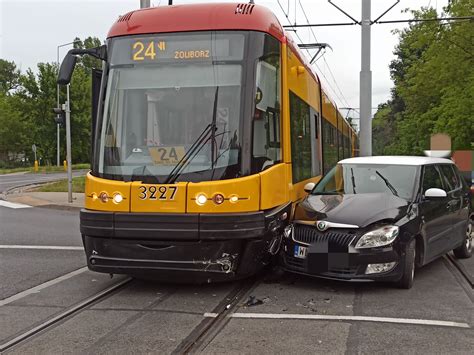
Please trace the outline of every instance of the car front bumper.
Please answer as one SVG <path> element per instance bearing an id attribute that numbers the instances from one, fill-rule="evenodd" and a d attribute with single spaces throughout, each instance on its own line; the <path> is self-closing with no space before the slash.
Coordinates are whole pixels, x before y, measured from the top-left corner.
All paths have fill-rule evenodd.
<path id="1" fill-rule="evenodd" d="M 281 264 L 286 271 L 318 277 L 350 281 L 397 281 L 401 278 L 403 271 L 403 259 L 405 255 L 401 247 L 392 245 L 385 247 L 357 250 L 350 246 L 343 250 L 339 250 L 336 252 L 322 252 L 311 245 L 303 245 L 291 239 L 283 239 L 283 247 L 281 251 Z M 394 267 L 386 272 L 366 274 L 366 271 L 369 264 L 391 263 L 395 262 Z M 308 251 L 306 257 L 300 257 L 296 256 L 295 249 L 296 246 L 308 247 Z"/>

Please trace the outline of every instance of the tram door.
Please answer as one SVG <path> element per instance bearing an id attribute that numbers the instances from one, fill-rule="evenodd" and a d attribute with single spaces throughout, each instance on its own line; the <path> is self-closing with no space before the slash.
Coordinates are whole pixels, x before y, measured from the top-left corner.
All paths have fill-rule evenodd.
<path id="1" fill-rule="evenodd" d="M 310 107 L 310 118 L 311 140 L 312 172 L 312 176 L 317 176 L 321 174 L 321 161 L 322 161 L 320 140 L 321 138 L 321 121 L 320 114 Z"/>

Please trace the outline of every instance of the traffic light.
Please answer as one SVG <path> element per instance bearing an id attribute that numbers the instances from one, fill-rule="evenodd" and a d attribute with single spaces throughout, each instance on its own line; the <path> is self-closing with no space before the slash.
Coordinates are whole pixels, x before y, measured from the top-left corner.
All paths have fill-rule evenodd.
<path id="1" fill-rule="evenodd" d="M 56 115 L 55 120 L 56 124 L 58 124 L 63 127 L 65 124 L 65 111 L 61 108 L 53 108 L 53 111 Z"/>

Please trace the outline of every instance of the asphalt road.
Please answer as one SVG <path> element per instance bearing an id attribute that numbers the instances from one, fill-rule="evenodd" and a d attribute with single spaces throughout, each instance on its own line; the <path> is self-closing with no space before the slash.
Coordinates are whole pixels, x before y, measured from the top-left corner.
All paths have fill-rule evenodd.
<path id="1" fill-rule="evenodd" d="M 197 339 L 195 351 L 211 354 L 232 353 L 348 353 L 471 353 L 474 347 L 473 292 L 462 283 L 443 258 L 417 271 L 414 286 L 411 290 L 399 290 L 389 284 L 347 283 L 313 279 L 296 275 L 261 276 L 235 301 L 231 295 L 240 283 L 211 284 L 202 286 L 166 284 L 133 280 L 110 294 L 86 306 L 52 326 L 9 349 L 13 354 L 37 353 L 179 353 Z M 88 298 L 124 280 L 123 276 L 109 277 L 86 270 L 79 231 L 77 211 L 61 211 L 45 208 L 9 209 L 0 205 L 0 346 L 68 310 Z M 211 328 L 205 337 L 195 336 L 215 319 L 220 309 L 228 309 L 225 319 Z M 262 302 L 254 306 L 246 306 L 250 294 Z"/>
<path id="2" fill-rule="evenodd" d="M 0 194 L 12 188 L 17 187 L 39 183 L 58 180 L 64 179 L 68 178 L 66 172 L 62 173 L 24 173 L 10 174 L 0 175 Z M 80 170 L 76 171 L 73 171 L 73 176 L 79 176 L 84 175 L 88 170 Z"/>

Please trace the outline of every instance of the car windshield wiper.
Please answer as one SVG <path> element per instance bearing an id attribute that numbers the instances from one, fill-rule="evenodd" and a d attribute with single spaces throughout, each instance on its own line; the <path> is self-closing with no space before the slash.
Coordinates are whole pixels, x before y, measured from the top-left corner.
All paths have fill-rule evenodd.
<path id="1" fill-rule="evenodd" d="M 356 194 L 355 184 L 355 180 L 353 172 L 353 168 L 351 168 L 351 180 L 353 189 L 353 193 Z"/>
<path id="2" fill-rule="evenodd" d="M 341 194 L 335 191 L 330 192 L 326 192 L 322 191 L 324 192 L 318 192 L 310 193 L 313 195 L 339 195 Z"/>
<path id="3" fill-rule="evenodd" d="M 218 88 L 217 86 L 214 102 L 212 122 L 206 127 L 189 149 L 178 162 L 163 183 L 167 184 L 174 183 L 184 169 L 194 158 L 201 150 L 210 139 L 212 143 L 212 166 L 214 166 L 215 132 L 217 128 L 216 124 L 217 108 L 217 99 L 219 86 Z"/>
<path id="4" fill-rule="evenodd" d="M 394 195 L 398 197 L 399 196 L 397 191 L 393 185 L 389 182 L 387 178 L 386 178 L 376 170 L 377 171 L 375 171 L 378 176 L 380 176 L 385 183 L 386 185 Z"/>

